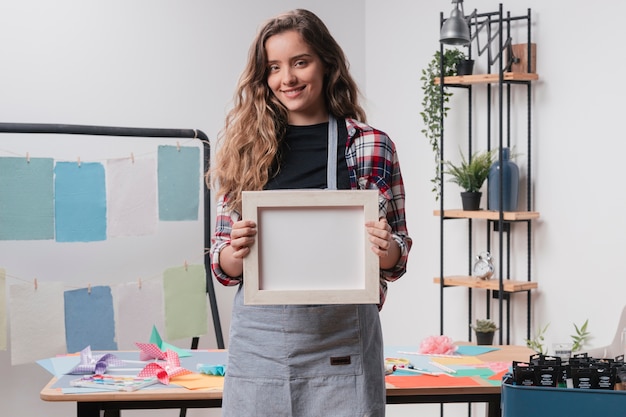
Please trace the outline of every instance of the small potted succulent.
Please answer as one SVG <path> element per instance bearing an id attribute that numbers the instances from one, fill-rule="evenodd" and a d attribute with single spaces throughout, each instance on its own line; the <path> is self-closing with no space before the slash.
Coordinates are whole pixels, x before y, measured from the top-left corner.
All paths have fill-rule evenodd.
<path id="1" fill-rule="evenodd" d="M 489 151 L 477 152 L 470 157 L 469 162 L 461 152 L 461 163 L 457 165 L 448 160 L 443 163 L 447 167 L 444 171 L 444 174 L 451 175 L 449 181 L 457 184 L 464 190 L 461 194 L 463 210 L 478 210 L 480 207 L 480 201 L 482 194 L 480 190 L 489 175 L 489 171 L 493 161 L 494 150 Z"/>
<path id="2" fill-rule="evenodd" d="M 494 333 L 498 328 L 493 320 L 487 319 L 477 319 L 475 323 L 469 326 L 475 331 L 477 343 L 479 345 L 489 345 L 493 344 Z"/>

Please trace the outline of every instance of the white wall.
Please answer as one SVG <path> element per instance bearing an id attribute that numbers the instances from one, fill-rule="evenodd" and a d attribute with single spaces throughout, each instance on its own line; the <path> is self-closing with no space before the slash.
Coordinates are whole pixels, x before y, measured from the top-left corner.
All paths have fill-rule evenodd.
<path id="1" fill-rule="evenodd" d="M 307 7 L 320 14 L 348 53 L 353 71 L 366 96 L 370 123 L 390 134 L 398 146 L 407 190 L 407 217 L 414 244 L 407 275 L 392 285 L 382 316 L 387 344 L 418 344 L 423 338 L 439 332 L 439 287 L 431 282 L 438 273 L 439 221 L 431 212 L 438 207 L 430 190 L 433 164 L 430 146 L 421 133 L 419 74 L 438 46 L 439 11 L 450 12 L 450 1 L 418 2 L 404 0 L 328 1 L 181 1 L 149 0 L 96 2 L 24 0 L 8 0 L 0 4 L 0 112 L 3 121 L 158 127 L 199 128 L 215 139 L 255 31 L 262 20 L 288 8 Z M 529 1 L 503 3 L 516 15 L 533 9 L 533 41 L 537 43 L 537 71 L 540 76 L 533 93 L 533 209 L 541 213 L 541 219 L 533 225 L 533 275 L 540 288 L 533 292 L 533 329 L 549 323 L 546 344 L 569 339 L 574 324 L 589 319 L 593 347 L 610 343 L 622 306 L 624 288 L 620 261 L 626 246 L 623 217 L 626 199 L 619 191 L 620 165 L 625 146 L 621 141 L 620 101 L 626 87 L 613 80 L 626 59 L 613 51 L 625 6 L 601 0 L 592 7 L 582 3 Z M 39 392 L 50 376 L 36 365 L 10 366 L 10 352 L 0 352 L 0 400 L 9 415 L 73 415 L 73 404 L 51 404 L 38 400 Z M 456 339 L 466 339 L 466 291 L 449 288 L 446 292 L 446 334 Z M 523 344 L 525 324 L 524 296 L 515 296 L 513 305 L 514 343 Z M 389 406 L 389 416 L 405 416 L 419 407 L 420 415 L 438 415 L 438 405 Z M 226 333 L 232 290 L 217 286 L 223 327 Z M 498 1 L 470 0 L 465 9 L 497 10 Z M 175 411 L 135 412 L 131 415 L 175 415 Z M 190 415 L 219 415 L 218 411 L 191 411 Z M 451 184 L 445 201 L 454 201 L 455 192 Z M 214 342 L 207 336 L 200 344 L 208 347 Z"/>

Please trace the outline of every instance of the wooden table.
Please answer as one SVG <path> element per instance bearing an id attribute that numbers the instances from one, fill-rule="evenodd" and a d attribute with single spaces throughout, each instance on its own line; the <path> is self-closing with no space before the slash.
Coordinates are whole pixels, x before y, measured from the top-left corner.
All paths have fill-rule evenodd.
<path id="1" fill-rule="evenodd" d="M 141 409 L 177 409 L 198 408 L 221 408 L 222 391 L 190 390 L 184 388 L 166 388 L 155 390 L 140 390 L 132 392 L 102 392 L 78 394 L 64 394 L 59 388 L 53 388 L 57 378 L 53 378 L 40 392 L 40 398 L 45 401 L 77 402 L 77 417 L 120 417 L 120 410 Z M 398 388 L 387 385 L 386 404 L 449 403 L 467 403 L 482 402 L 488 404 L 488 417 L 500 417 L 501 386 L 495 386 L 477 377 L 478 385 L 467 386 Z M 478 356 L 482 361 L 495 362 L 527 361 L 535 352 L 524 346 L 496 346 L 500 349 Z"/>

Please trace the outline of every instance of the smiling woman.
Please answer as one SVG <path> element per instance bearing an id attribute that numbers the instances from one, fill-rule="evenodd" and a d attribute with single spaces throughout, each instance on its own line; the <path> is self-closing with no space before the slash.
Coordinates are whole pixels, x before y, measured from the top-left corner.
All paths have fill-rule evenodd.
<path id="1" fill-rule="evenodd" d="M 214 277 L 223 285 L 239 285 L 234 301 L 230 333 L 228 369 L 224 386 L 223 417 L 245 416 L 352 417 L 383 417 L 385 412 L 385 388 L 382 334 L 378 312 L 385 300 L 387 283 L 404 276 L 411 243 L 404 218 L 404 187 L 394 143 L 386 134 L 365 124 L 365 114 L 358 101 L 358 89 L 349 72 L 345 55 L 322 21 L 308 10 L 294 10 L 271 19 L 261 29 L 251 47 L 248 63 L 240 79 L 233 108 L 227 116 L 211 175 L 217 185 L 217 224 L 210 252 Z M 299 223 L 311 223 L 311 215 L 303 216 L 300 210 L 286 238 L 278 232 L 288 222 L 284 216 L 272 227 L 261 226 L 263 234 L 258 235 L 256 219 L 243 209 L 242 194 L 246 191 L 307 189 L 374 190 L 374 214 L 353 232 L 337 228 L 320 234 L 322 239 L 333 239 L 335 243 L 356 233 L 366 237 L 366 249 L 374 254 L 375 291 L 379 303 L 349 304 L 260 305 L 246 304 L 244 297 L 244 258 L 249 260 L 261 252 L 287 244 L 288 248 L 272 257 L 273 267 L 288 279 L 326 281 L 333 278 L 340 268 L 317 272 L 313 279 L 301 270 L 308 261 L 320 264 L 320 253 L 307 249 L 298 239 L 307 239 Z M 323 256 L 345 264 L 343 253 L 357 250 L 355 243 L 345 243 L 336 250 L 321 242 Z M 306 258 L 297 264 L 286 262 L 299 256 Z M 322 262 L 328 268 L 338 262 Z M 296 191 L 285 191 L 286 195 L 293 197 Z"/>
<path id="2" fill-rule="evenodd" d="M 279 101 L 288 109 L 289 125 L 311 125 L 324 122 L 328 119 L 328 115 L 323 94 L 324 78 L 324 66 L 321 60 L 298 32 L 291 30 L 270 37 L 265 44 L 268 62 L 268 74 L 267 81 L 270 88 Z"/>

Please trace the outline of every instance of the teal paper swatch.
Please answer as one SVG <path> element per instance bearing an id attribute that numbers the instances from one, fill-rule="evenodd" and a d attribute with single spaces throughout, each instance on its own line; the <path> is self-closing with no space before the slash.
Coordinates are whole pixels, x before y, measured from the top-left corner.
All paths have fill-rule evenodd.
<path id="1" fill-rule="evenodd" d="M 163 145 L 158 147 L 158 189 L 159 219 L 164 221 L 198 220 L 200 181 L 200 148 L 167 146 Z"/>
<path id="2" fill-rule="evenodd" d="M 106 239 L 106 197 L 105 174 L 103 165 L 98 163 L 57 162 L 55 169 L 55 210 L 56 242 L 80 242 L 101 241 Z"/>
<path id="3" fill-rule="evenodd" d="M 117 345 L 115 341 L 115 326 L 112 294 L 110 286 L 96 286 L 89 289 L 81 289 L 68 291 L 64 293 L 65 317 L 65 324 L 67 351 L 71 353 L 78 352 L 88 346 L 93 350 L 117 350 Z"/>
<path id="4" fill-rule="evenodd" d="M 46 240 L 54 238 L 53 175 L 53 158 L 31 158 L 28 162 L 26 158 L 2 157 L 0 161 L 0 240 Z"/>

